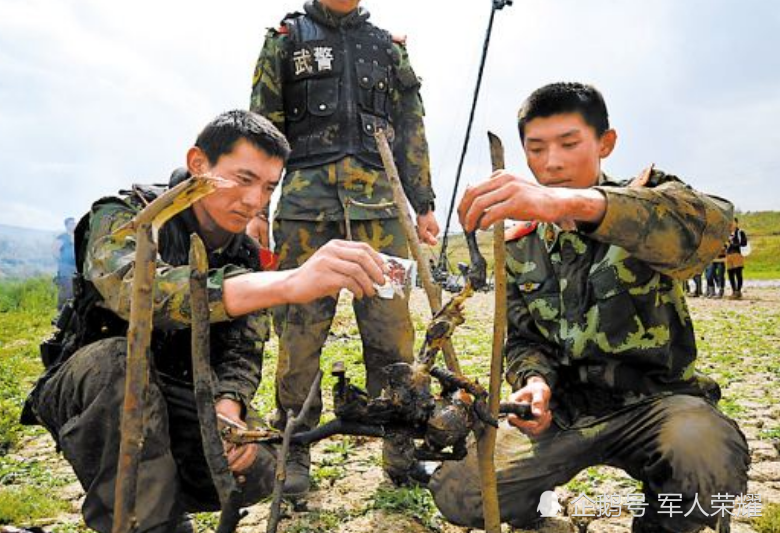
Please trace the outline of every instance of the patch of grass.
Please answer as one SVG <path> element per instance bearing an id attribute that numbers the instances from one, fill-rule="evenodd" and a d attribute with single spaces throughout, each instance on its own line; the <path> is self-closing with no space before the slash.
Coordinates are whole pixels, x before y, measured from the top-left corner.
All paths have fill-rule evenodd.
<path id="1" fill-rule="evenodd" d="M 15 486 L 13 487 L 4 487 L 0 494 L 0 524 L 24 525 L 45 518 L 49 518 L 70 510 L 69 504 L 52 496 L 51 492 L 37 487 L 25 486 Z"/>
<path id="2" fill-rule="evenodd" d="M 62 487 L 77 480 L 75 476 L 69 473 L 63 474 L 52 471 L 51 466 L 35 459 L 27 459 L 21 460 L 8 456 L 0 457 L 0 485 L 30 485 L 42 488 L 55 488 Z"/>
<path id="3" fill-rule="evenodd" d="M 11 280 L 0 283 L 0 313 L 15 311 L 47 312 L 56 307 L 57 292 L 54 284 L 49 278 L 34 278 L 25 280 Z"/>
<path id="4" fill-rule="evenodd" d="M 374 495 L 374 499 L 370 506 L 371 509 L 403 514 L 420 522 L 423 526 L 437 530 L 440 528 L 438 512 L 432 496 L 428 490 L 418 487 L 410 487 L 394 488 L 380 487 Z"/>
<path id="5" fill-rule="evenodd" d="M 751 526 L 759 533 L 780 533 L 780 504 L 772 503 L 765 506 L 762 510 L 761 516 L 753 519 Z"/>
<path id="6" fill-rule="evenodd" d="M 579 474 L 566 485 L 566 488 L 576 494 L 594 494 L 596 486 L 602 482 L 608 477 L 597 467 L 590 467 Z"/>
<path id="7" fill-rule="evenodd" d="M 740 226 L 746 233 L 751 245 L 752 253 L 746 260 L 744 274 L 747 279 L 780 279 L 780 265 L 776 259 L 780 253 L 780 212 L 773 211 L 771 212 L 756 212 L 739 214 Z"/>
<path id="8" fill-rule="evenodd" d="M 345 460 L 354 452 L 355 448 L 354 440 L 348 436 L 343 436 L 343 437 L 331 440 L 325 445 L 324 450 L 326 453 L 338 455 Z"/>
<path id="9" fill-rule="evenodd" d="M 68 522 L 66 523 L 58 524 L 52 528 L 52 533 L 88 533 L 92 531 L 82 522 Z"/>
<path id="10" fill-rule="evenodd" d="M 23 428 L 17 423 L 26 394 L 42 371 L 38 349 L 39 342 L 52 330 L 51 321 L 55 313 L 56 291 L 54 285 L 50 281 L 41 279 L 33 279 L 22 282 L 10 281 L 0 283 L 0 457 L 14 447 L 23 433 Z"/>
<path id="11" fill-rule="evenodd" d="M 313 485 L 317 488 L 323 488 L 330 487 L 337 481 L 343 478 L 346 473 L 342 467 L 333 465 L 322 465 L 313 467 L 311 477 Z"/>
<path id="12" fill-rule="evenodd" d="M 731 397 L 723 397 L 718 404 L 718 406 L 723 413 L 732 418 L 737 417 L 745 412 L 745 407 L 739 403 L 739 400 Z"/>
<path id="13" fill-rule="evenodd" d="M 780 427 L 775 428 L 763 428 L 759 433 L 759 438 L 763 440 L 771 440 L 780 439 Z"/>
<path id="14" fill-rule="evenodd" d="M 196 533 L 206 533 L 216 531 L 219 524 L 220 513 L 195 513 L 192 517 L 194 528 Z"/>
<path id="15" fill-rule="evenodd" d="M 349 514 L 345 512 L 331 511 L 316 511 L 306 514 L 289 527 L 285 529 L 285 533 L 327 533 L 337 530 L 339 526 Z"/>

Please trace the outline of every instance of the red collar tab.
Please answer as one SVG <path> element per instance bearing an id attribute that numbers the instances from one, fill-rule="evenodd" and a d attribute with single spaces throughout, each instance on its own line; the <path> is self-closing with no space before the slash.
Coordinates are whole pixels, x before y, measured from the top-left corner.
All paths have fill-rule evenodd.
<path id="1" fill-rule="evenodd" d="M 538 225 L 538 221 L 523 221 L 507 229 L 505 235 L 505 242 L 511 242 L 522 238 L 535 231 Z"/>

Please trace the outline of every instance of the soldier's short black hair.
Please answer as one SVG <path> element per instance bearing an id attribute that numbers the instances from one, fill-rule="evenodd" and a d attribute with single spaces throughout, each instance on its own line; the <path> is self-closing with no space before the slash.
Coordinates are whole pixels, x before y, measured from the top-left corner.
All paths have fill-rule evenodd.
<path id="1" fill-rule="evenodd" d="M 536 90 L 525 100 L 518 113 L 518 125 L 521 142 L 525 140 L 525 127 L 531 119 L 566 113 L 579 113 L 588 125 L 592 126 L 599 138 L 609 129 L 609 120 L 607 108 L 602 94 L 593 86 L 575 82 L 557 82 L 542 87 Z"/>
<path id="2" fill-rule="evenodd" d="M 286 162 L 291 150 L 289 143 L 283 134 L 266 118 L 256 113 L 245 110 L 232 110 L 221 114 L 214 119 L 201 131 L 196 140 L 195 145 L 203 151 L 211 165 L 215 165 L 221 156 L 231 152 L 238 141 L 244 139 L 270 156 Z"/>

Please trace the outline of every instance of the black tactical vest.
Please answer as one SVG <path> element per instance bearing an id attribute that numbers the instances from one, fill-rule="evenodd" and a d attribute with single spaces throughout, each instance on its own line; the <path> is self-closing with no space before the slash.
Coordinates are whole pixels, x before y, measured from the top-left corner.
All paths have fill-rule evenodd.
<path id="1" fill-rule="evenodd" d="M 287 167 L 292 170 L 320 165 L 336 161 L 347 155 L 355 156 L 365 164 L 377 168 L 383 168 L 374 137 L 377 127 L 385 130 L 392 144 L 393 136 L 390 96 L 395 87 L 395 65 L 399 62 L 390 34 L 367 22 L 365 12 L 350 15 L 339 23 L 326 24 L 316 7 L 306 4 L 307 15 L 299 13 L 288 16 L 283 23 L 289 31 L 288 47 L 282 75 L 287 137 L 293 149 Z"/>

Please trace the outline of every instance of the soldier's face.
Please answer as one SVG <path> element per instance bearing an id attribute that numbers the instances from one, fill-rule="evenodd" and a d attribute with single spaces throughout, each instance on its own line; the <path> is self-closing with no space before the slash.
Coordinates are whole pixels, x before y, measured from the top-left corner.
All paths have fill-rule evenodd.
<path id="1" fill-rule="evenodd" d="M 360 0 L 321 0 L 321 4 L 330 10 L 339 13 L 348 13 L 354 10 L 359 6 Z"/>
<path id="2" fill-rule="evenodd" d="M 616 141 L 616 133 L 610 129 L 599 138 L 593 128 L 587 124 L 579 113 L 566 113 L 532 119 L 526 124 L 524 149 L 529 167 L 538 181 L 545 186 L 576 188 L 586 188 L 595 185 L 598 181 L 601 170 L 599 161 L 611 153 Z"/>
<path id="3" fill-rule="evenodd" d="M 188 154 L 188 166 L 191 173 L 199 174 L 208 172 L 234 183 L 233 187 L 220 189 L 196 203 L 193 208 L 200 224 L 215 225 L 224 230 L 233 233 L 242 233 L 253 218 L 268 205 L 271 196 L 279 182 L 284 165 L 279 158 L 272 157 L 245 140 L 239 140 L 231 152 L 221 156 L 214 166 L 210 165 L 204 153 L 198 148 L 192 148 Z"/>

